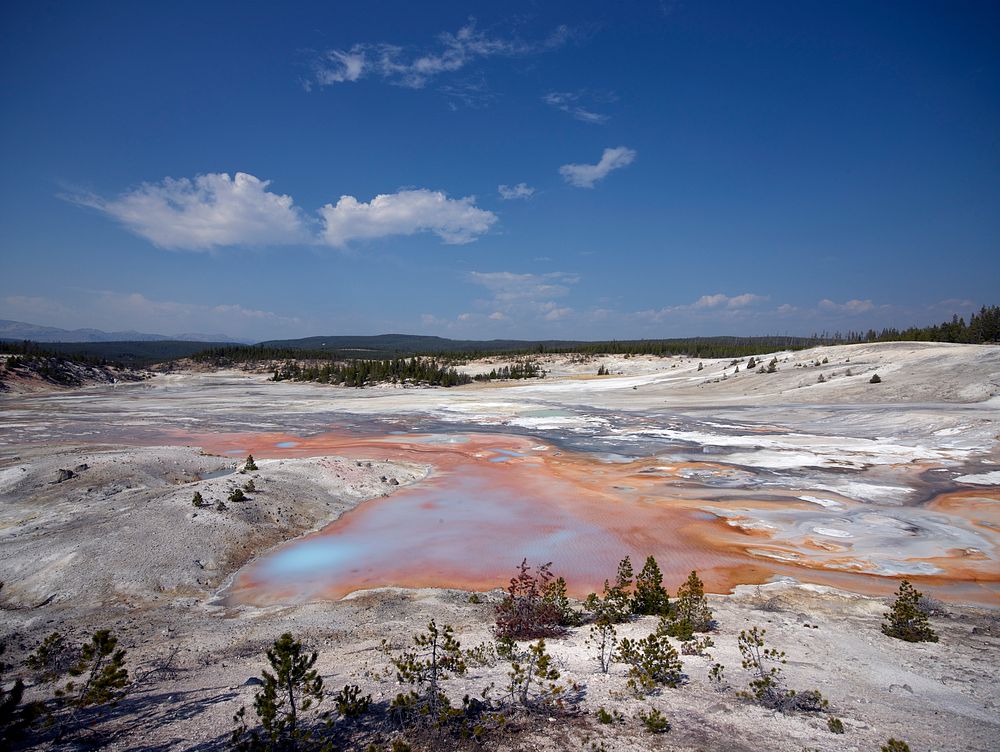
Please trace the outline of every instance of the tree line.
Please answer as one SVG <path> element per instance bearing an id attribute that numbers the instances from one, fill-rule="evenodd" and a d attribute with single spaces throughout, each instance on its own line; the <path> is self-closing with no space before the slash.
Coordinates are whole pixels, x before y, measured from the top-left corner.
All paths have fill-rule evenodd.
<path id="1" fill-rule="evenodd" d="M 401 358 L 388 360 L 352 360 L 341 362 L 316 363 L 303 365 L 292 360 L 275 369 L 272 377 L 272 381 L 306 381 L 357 387 L 378 383 L 407 384 L 451 387 L 472 382 L 472 378 L 432 358 L 413 357 L 408 359 Z"/>

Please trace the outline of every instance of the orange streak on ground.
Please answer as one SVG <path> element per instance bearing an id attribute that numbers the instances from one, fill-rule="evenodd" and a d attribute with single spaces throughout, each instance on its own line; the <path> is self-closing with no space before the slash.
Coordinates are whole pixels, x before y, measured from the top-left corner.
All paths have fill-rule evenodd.
<path id="1" fill-rule="evenodd" d="M 512 517 L 479 524 L 467 521 L 469 550 L 464 561 L 422 557 L 419 552 L 403 561 L 384 561 L 374 570 L 366 569 L 363 555 L 355 568 L 321 587 L 312 597 L 336 598 L 358 589 L 381 586 L 488 589 L 505 584 L 520 557 L 514 553 L 524 538 L 554 535 L 571 526 L 602 531 L 589 551 L 568 551 L 553 569 L 567 577 L 571 593 L 579 597 L 602 586 L 604 578 L 613 576 L 616 561 L 628 552 L 637 568 L 648 553 L 658 557 L 668 587 L 675 588 L 691 569 L 697 569 L 711 592 L 729 592 L 734 585 L 764 583 L 775 575 L 786 575 L 878 596 L 894 591 L 898 580 L 854 571 L 859 565 L 851 555 L 833 558 L 828 555 L 846 550 L 838 543 L 809 538 L 798 548 L 770 544 L 768 531 L 738 528 L 701 510 L 719 502 L 699 498 L 683 471 L 729 475 L 733 468 L 715 463 L 664 463 L 651 458 L 625 463 L 604 463 L 582 453 L 532 450 L 540 441 L 518 436 L 467 434 L 463 443 L 450 443 L 415 434 L 362 437 L 332 433 L 300 438 L 280 433 L 190 434 L 176 431 L 176 437 L 216 455 L 239 449 L 261 458 L 337 456 L 422 463 L 435 467 L 434 477 L 475 478 L 491 491 L 530 506 L 518 508 Z M 955 556 L 932 560 L 946 574 L 910 578 L 941 589 L 934 594 L 945 598 L 952 591 L 963 599 L 994 605 L 1000 604 L 1000 576 L 990 558 L 957 551 Z M 386 498 L 369 500 L 308 539 L 353 538 L 378 516 L 386 516 L 411 494 L 426 492 L 425 481 Z M 995 504 L 1000 488 L 943 495 L 929 505 L 997 532 Z M 276 587 L 252 565 L 239 574 L 230 595 L 240 602 L 271 603 L 300 596 L 294 584 Z M 423 516 L 408 533 L 419 539 L 421 529 L 437 516 L 433 497 L 418 504 Z M 775 503 L 740 497 L 738 490 L 726 489 L 727 502 L 744 509 L 765 508 Z M 793 562 L 773 560 L 748 553 L 749 548 L 803 557 Z M 495 462 L 493 448 L 521 454 Z M 788 493 L 788 504 L 803 509 L 813 507 Z M 814 561 L 801 556 L 810 549 L 827 555 Z M 909 466 L 915 474 L 927 468 Z M 278 447 L 283 442 L 295 442 L 295 446 Z"/>

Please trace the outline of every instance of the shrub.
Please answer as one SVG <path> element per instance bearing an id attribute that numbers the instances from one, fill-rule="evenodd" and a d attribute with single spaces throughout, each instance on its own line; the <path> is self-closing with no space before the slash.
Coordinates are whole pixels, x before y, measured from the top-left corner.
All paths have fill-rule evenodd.
<path id="1" fill-rule="evenodd" d="M 717 691 L 721 691 L 726 688 L 724 674 L 725 668 L 722 664 L 714 663 L 711 667 L 708 674 L 709 681 L 714 685 Z"/>
<path id="2" fill-rule="evenodd" d="M 905 741 L 897 740 L 891 737 L 887 742 L 887 743 L 881 746 L 880 752 L 912 752 L 909 746 Z"/>
<path id="3" fill-rule="evenodd" d="M 631 591 L 633 580 L 633 572 L 630 559 L 627 555 L 619 564 L 615 584 L 611 585 L 607 579 L 604 584 L 603 596 L 599 597 L 594 593 L 589 594 L 585 602 L 585 608 L 595 614 L 596 619 L 604 619 L 613 623 L 621 623 L 627 621 L 632 612 L 633 601 Z"/>
<path id="4" fill-rule="evenodd" d="M 249 472 L 258 470 L 258 467 L 254 461 L 252 454 L 248 454 L 243 470 L 243 472 Z"/>
<path id="5" fill-rule="evenodd" d="M 240 502 L 245 500 L 246 496 L 241 488 L 236 488 L 228 495 L 228 501 L 232 503 L 235 502 Z"/>
<path id="6" fill-rule="evenodd" d="M 910 642 L 938 642 L 938 636 L 928 624 L 927 615 L 920 605 L 921 593 L 915 590 L 905 578 L 901 582 L 894 601 L 889 611 L 884 614 L 886 620 L 881 627 L 882 632 L 888 636 Z"/>
<path id="7" fill-rule="evenodd" d="M 777 368 L 777 364 L 778 362 L 776 356 L 769 362 L 766 371 L 768 373 L 772 373 L 776 372 Z"/>
<path id="8" fill-rule="evenodd" d="M 255 484 L 253 479 L 249 479 L 243 486 L 243 491 L 250 493 L 256 492 Z"/>
<path id="9" fill-rule="evenodd" d="M 821 383 L 819 384 L 825 383 L 826 380 L 823 374 L 820 374 L 818 378 L 817 383 Z"/>
<path id="10" fill-rule="evenodd" d="M 873 374 L 873 375 L 869 381 L 869 383 L 873 384 L 877 384 L 882 382 L 881 378 L 878 376 L 877 372 L 876 374 Z"/>
<path id="11" fill-rule="evenodd" d="M 215 509 L 220 512 L 224 511 L 228 508 L 222 500 L 218 500 L 216 504 Z"/>
<path id="12" fill-rule="evenodd" d="M 675 687 L 683 683 L 682 663 L 676 650 L 670 645 L 665 628 L 665 620 L 661 619 L 660 628 L 655 632 L 639 640 L 621 639 L 615 659 L 629 666 L 629 675 L 628 686 L 637 695 L 650 694 L 660 687 Z"/>
<path id="13" fill-rule="evenodd" d="M 654 708 L 650 708 L 649 713 L 640 711 L 638 717 L 643 724 L 646 730 L 650 733 L 665 733 L 671 731 L 671 724 L 661 712 Z"/>
<path id="14" fill-rule="evenodd" d="M 524 559 L 520 565 L 518 573 L 511 579 L 505 596 L 496 608 L 496 621 L 493 633 L 499 638 L 522 639 L 558 635 L 565 630 L 561 625 L 563 614 L 554 602 L 545 598 L 548 585 L 552 577 L 550 570 L 551 563 L 538 566 L 534 575 Z"/>
<path id="15" fill-rule="evenodd" d="M 691 639 L 684 641 L 681 647 L 681 653 L 684 655 L 692 655 L 703 656 L 707 655 L 706 650 L 711 647 L 714 647 L 714 642 L 710 637 L 706 636 L 698 639 Z"/>
<path id="16" fill-rule="evenodd" d="M 314 666 L 319 653 L 303 654 L 302 643 L 294 639 L 290 633 L 284 633 L 265 653 L 271 669 L 262 671 L 262 686 L 254 700 L 254 709 L 260 723 L 261 729 L 248 727 L 244 706 L 234 716 L 235 727 L 230 738 L 233 746 L 241 750 L 268 750 L 299 749 L 320 745 L 312 742 L 312 730 L 302 727 L 301 714 L 323 701 L 323 681 Z"/>
<path id="17" fill-rule="evenodd" d="M 53 681 L 67 672 L 73 663 L 68 646 L 59 632 L 53 632 L 45 638 L 31 654 L 25 660 L 26 667 L 31 670 L 39 681 L 46 682 Z"/>
<path id="18" fill-rule="evenodd" d="M 767 631 L 754 626 L 750 631 L 742 630 L 737 641 L 742 658 L 742 665 L 753 677 L 749 684 L 750 691 L 741 694 L 766 707 L 783 712 L 795 710 L 816 711 L 825 709 L 828 703 L 818 691 L 812 690 L 799 693 L 794 690 L 785 690 L 781 684 L 781 665 L 786 662 L 785 653 L 765 646 L 764 636 Z"/>
<path id="19" fill-rule="evenodd" d="M 588 644 L 596 646 L 598 653 L 598 661 L 602 673 L 608 673 L 616 648 L 618 641 L 615 625 L 607 619 L 602 617 L 597 619 L 590 629 L 590 634 L 587 640 Z"/>
<path id="20" fill-rule="evenodd" d="M 453 675 L 463 675 L 467 670 L 459 641 L 455 639 L 452 627 L 448 624 L 439 627 L 433 619 L 428 625 L 427 632 L 415 635 L 413 639 L 415 649 L 390 658 L 396 668 L 398 680 L 415 686 L 419 689 L 408 697 L 398 695 L 397 700 L 404 699 L 400 709 L 410 709 L 426 712 L 435 721 L 443 721 L 450 706 L 448 699 L 441 689 L 441 682 Z"/>
<path id="21" fill-rule="evenodd" d="M 356 685 L 345 685 L 341 691 L 334 698 L 334 702 L 337 710 L 341 717 L 346 718 L 357 718 L 367 712 L 370 707 L 372 700 L 371 695 L 362 696 L 360 688 Z"/>
<path id="22" fill-rule="evenodd" d="M 562 627 L 577 626 L 582 622 L 581 615 L 571 607 L 567 593 L 567 583 L 563 577 L 559 577 L 546 583 L 543 590 L 543 602 L 555 609 L 558 616 L 558 625 Z"/>
<path id="23" fill-rule="evenodd" d="M 527 653 L 515 657 L 511 664 L 511 670 L 508 674 L 510 681 L 508 689 L 512 702 L 518 702 L 523 706 L 552 705 L 561 705 L 568 692 L 568 688 L 557 683 L 561 677 L 560 673 L 552 664 L 552 657 L 547 653 L 544 638 L 540 638 L 537 642 L 529 646 Z"/>
<path id="24" fill-rule="evenodd" d="M 668 613 L 669 607 L 669 600 L 668 595 L 662 584 L 662 574 L 654 557 L 649 555 L 635 581 L 635 592 L 632 602 L 632 613 L 643 615 L 664 615 Z"/>
<path id="25" fill-rule="evenodd" d="M 199 508 L 207 505 L 202 496 L 200 492 L 195 492 L 192 499 L 192 504 L 197 508 Z"/>
<path id="26" fill-rule="evenodd" d="M 678 589 L 673 611 L 673 620 L 670 626 L 670 634 L 681 639 L 690 639 L 691 633 L 709 631 L 713 625 L 713 616 L 706 599 L 703 583 L 698 576 L 696 571 L 692 571 L 685 582 Z"/>
<path id="27" fill-rule="evenodd" d="M 468 598 L 468 603 L 476 605 L 481 604 L 482 600 L 480 596 L 476 593 L 471 593 Z"/>
<path id="28" fill-rule="evenodd" d="M 748 360 L 746 364 L 746 369 L 749 370 L 757 366 L 757 362 L 752 355 Z"/>
<path id="29" fill-rule="evenodd" d="M 605 725 L 624 722 L 624 718 L 618 710 L 607 711 L 602 705 L 598 710 L 596 715 L 598 722 Z"/>
<path id="30" fill-rule="evenodd" d="M 840 719 L 830 715 L 827 721 L 827 725 L 830 732 L 836 734 L 843 734 L 845 731 L 843 723 Z"/>
<path id="31" fill-rule="evenodd" d="M 95 705 L 114 704 L 124 697 L 129 681 L 128 673 L 124 666 L 125 651 L 117 648 L 117 638 L 108 630 L 98 630 L 93 635 L 90 641 L 81 648 L 79 660 L 68 670 L 71 677 L 84 677 L 79 685 L 71 679 L 57 695 L 72 696 L 69 703 L 76 709 Z"/>

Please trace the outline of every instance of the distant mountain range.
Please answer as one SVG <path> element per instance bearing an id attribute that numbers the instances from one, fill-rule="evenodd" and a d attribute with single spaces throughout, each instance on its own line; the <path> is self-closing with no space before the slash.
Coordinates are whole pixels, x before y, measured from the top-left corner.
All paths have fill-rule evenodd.
<path id="1" fill-rule="evenodd" d="M 111 332 L 89 328 L 85 328 L 70 330 L 10 320 L 0 320 L 0 339 L 17 340 L 29 340 L 40 343 L 64 342 L 75 343 L 120 342 L 124 341 L 135 342 L 174 341 L 224 343 L 242 344 L 250 341 L 236 339 L 223 334 L 183 333 L 169 336 L 165 335 L 144 333 L 130 330 Z"/>

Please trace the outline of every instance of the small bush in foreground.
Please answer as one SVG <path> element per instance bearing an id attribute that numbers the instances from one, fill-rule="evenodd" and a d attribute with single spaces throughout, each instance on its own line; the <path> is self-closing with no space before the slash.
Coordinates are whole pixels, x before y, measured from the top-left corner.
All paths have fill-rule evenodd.
<path id="1" fill-rule="evenodd" d="M 639 711 L 638 718 L 649 733 L 665 733 L 671 731 L 671 724 L 663 714 L 658 710 L 654 708 L 650 708 L 648 712 Z"/>
<path id="2" fill-rule="evenodd" d="M 878 376 L 877 372 L 876 374 L 873 374 L 873 375 L 869 381 L 870 384 L 876 384 L 881 383 L 882 379 Z"/>
<path id="3" fill-rule="evenodd" d="M 228 501 L 232 503 L 235 502 L 240 502 L 245 500 L 246 496 L 241 488 L 236 488 L 228 495 Z"/>
<path id="4" fill-rule="evenodd" d="M 750 631 L 742 630 L 737 641 L 742 658 L 742 665 L 753 677 L 749 684 L 750 691 L 741 694 L 763 706 L 782 712 L 798 710 L 803 711 L 820 711 L 825 709 L 828 703 L 817 690 L 811 690 L 800 692 L 785 689 L 781 682 L 781 665 L 786 663 L 785 652 L 766 647 L 764 637 L 767 631 L 754 626 Z"/>
<path id="5" fill-rule="evenodd" d="M 677 687 L 684 681 L 683 666 L 676 649 L 670 645 L 665 628 L 665 620 L 661 620 L 660 627 L 655 632 L 640 640 L 622 639 L 616 655 L 616 660 L 629 666 L 629 675 L 628 686 L 636 695 L 649 694 L 661 687 Z"/>
<path id="6" fill-rule="evenodd" d="M 891 737 L 885 744 L 881 746 L 880 752 L 911 752 L 911 749 L 905 741 L 897 740 Z"/>
<path id="7" fill-rule="evenodd" d="M 835 734 L 843 734 L 845 731 L 843 723 L 840 719 L 831 715 L 828 719 L 827 724 L 829 731 Z"/>
<path id="8" fill-rule="evenodd" d="M 902 580 L 893 603 L 889 611 L 884 614 L 886 620 L 881 627 L 882 632 L 888 636 L 909 642 L 938 642 L 938 636 L 930 626 L 926 614 L 920 604 L 922 594 L 914 589 L 907 580 Z"/>
<path id="9" fill-rule="evenodd" d="M 243 470 L 243 472 L 249 472 L 258 470 L 258 467 L 255 462 L 252 454 L 248 454 Z"/>
<path id="10" fill-rule="evenodd" d="M 195 492 L 192 499 L 192 503 L 194 507 L 198 508 L 203 507 L 208 505 L 204 500 L 200 492 Z"/>

